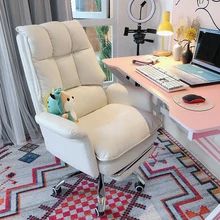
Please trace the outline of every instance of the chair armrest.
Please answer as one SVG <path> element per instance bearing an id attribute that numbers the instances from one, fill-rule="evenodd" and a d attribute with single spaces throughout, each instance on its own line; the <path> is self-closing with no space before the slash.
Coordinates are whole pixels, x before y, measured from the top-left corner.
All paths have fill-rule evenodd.
<path id="1" fill-rule="evenodd" d="M 56 115 L 47 112 L 44 112 L 37 114 L 35 117 L 36 122 L 41 126 L 62 136 L 66 138 L 72 139 L 75 138 L 82 138 L 86 136 L 87 136 L 87 134 L 81 130 L 79 126 L 75 123 L 71 121 Z"/>
<path id="2" fill-rule="evenodd" d="M 97 161 L 94 150 L 88 137 L 86 133 L 81 131 L 80 127 L 75 123 L 71 121 L 56 115 L 47 112 L 43 112 L 36 115 L 35 118 L 38 124 L 40 125 L 42 134 L 43 135 L 46 148 L 50 153 L 76 169 L 81 171 L 95 178 L 98 176 L 99 172 L 98 168 Z"/>
<path id="3" fill-rule="evenodd" d="M 117 83 L 111 85 L 106 89 L 106 93 L 108 100 L 108 102 L 109 104 L 114 103 L 118 103 L 122 104 L 131 105 L 137 108 L 141 109 L 145 111 L 152 111 L 152 98 L 150 93 L 149 93 L 144 89 L 140 87 L 136 87 L 132 85 L 124 85 Z"/>

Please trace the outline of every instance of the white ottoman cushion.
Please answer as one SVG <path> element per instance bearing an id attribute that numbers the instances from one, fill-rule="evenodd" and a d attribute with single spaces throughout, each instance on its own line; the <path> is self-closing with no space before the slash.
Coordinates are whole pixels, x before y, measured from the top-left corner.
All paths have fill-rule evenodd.
<path id="1" fill-rule="evenodd" d="M 143 116 L 134 108 L 130 106 L 119 104 L 109 104 L 79 119 L 79 124 L 78 124 L 83 131 L 87 133 L 95 150 L 97 157 L 100 161 L 108 161 L 116 159 L 140 143 L 150 135 L 149 127 Z"/>

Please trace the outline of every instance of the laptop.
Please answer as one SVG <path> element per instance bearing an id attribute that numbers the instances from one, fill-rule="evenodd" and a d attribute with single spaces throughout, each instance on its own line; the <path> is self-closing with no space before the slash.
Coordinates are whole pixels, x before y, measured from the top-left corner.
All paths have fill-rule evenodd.
<path id="1" fill-rule="evenodd" d="M 181 64 L 176 66 L 177 70 L 176 72 L 179 79 L 192 87 L 208 85 L 216 84 L 220 83 L 220 30 L 215 30 L 200 28 L 197 37 L 197 42 L 192 62 L 189 64 Z"/>

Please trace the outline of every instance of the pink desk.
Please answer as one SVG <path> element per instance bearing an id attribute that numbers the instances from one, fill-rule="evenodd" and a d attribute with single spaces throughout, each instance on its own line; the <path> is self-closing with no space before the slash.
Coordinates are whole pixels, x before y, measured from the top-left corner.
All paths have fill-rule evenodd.
<path id="1" fill-rule="evenodd" d="M 168 106 L 169 110 L 169 116 L 182 126 L 188 131 L 188 136 L 190 140 L 195 139 L 202 137 L 220 133 L 220 84 L 216 85 L 201 87 L 193 88 L 189 88 L 186 90 L 169 93 L 165 91 L 135 71 L 136 66 L 132 62 L 133 59 L 142 59 L 142 57 L 121 57 L 117 58 L 105 59 L 104 62 L 108 67 L 110 69 L 119 71 L 124 77 L 128 76 L 138 83 L 144 88 L 162 101 Z M 198 112 L 187 110 L 181 107 L 174 102 L 172 97 L 184 93 L 194 93 L 202 96 L 214 104 L 214 108 L 202 112 Z M 165 69 L 169 69 L 174 65 L 178 63 L 173 60 L 171 56 L 168 58 L 162 58 L 158 64 L 156 64 L 160 66 Z"/>

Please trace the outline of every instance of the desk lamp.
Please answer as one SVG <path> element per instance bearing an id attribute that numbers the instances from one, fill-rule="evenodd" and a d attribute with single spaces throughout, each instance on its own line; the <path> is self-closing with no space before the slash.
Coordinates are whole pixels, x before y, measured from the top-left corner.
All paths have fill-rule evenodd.
<path id="1" fill-rule="evenodd" d="M 173 33 L 173 28 L 171 23 L 170 22 L 170 13 L 169 11 L 165 11 L 163 14 L 162 19 L 162 21 L 159 26 L 157 30 L 157 34 L 161 36 L 162 36 L 162 41 L 161 48 L 162 46 L 161 50 L 157 51 L 154 51 L 153 54 L 157 56 L 170 56 L 172 52 L 170 51 L 168 51 L 164 49 L 164 43 L 165 45 L 164 40 L 165 40 L 164 37 L 167 37 L 172 35 Z"/>

